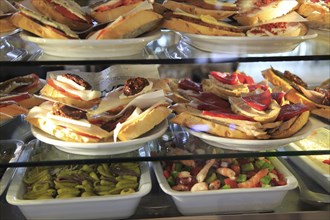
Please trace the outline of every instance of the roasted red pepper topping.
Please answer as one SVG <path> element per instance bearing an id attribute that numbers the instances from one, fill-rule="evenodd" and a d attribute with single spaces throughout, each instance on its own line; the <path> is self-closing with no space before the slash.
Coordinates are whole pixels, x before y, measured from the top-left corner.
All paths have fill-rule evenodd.
<path id="1" fill-rule="evenodd" d="M 326 160 L 321 161 L 326 164 L 330 165 L 330 159 L 326 159 Z"/>
<path id="2" fill-rule="evenodd" d="M 289 104 L 281 106 L 281 109 L 279 114 L 276 120 L 277 121 L 281 121 L 279 120 L 286 121 L 294 117 L 299 115 L 304 112 L 309 110 L 308 107 L 301 103 L 296 103 L 298 104 Z"/>
<path id="3" fill-rule="evenodd" d="M 233 85 L 237 85 L 239 83 L 239 79 L 237 74 L 235 73 L 232 74 L 228 73 L 224 73 L 215 71 L 211 71 L 211 76 L 212 76 L 217 80 L 225 84 Z"/>
<path id="4" fill-rule="evenodd" d="M 244 74 L 240 73 L 235 73 L 233 74 L 237 74 L 239 82 L 243 84 L 253 85 L 254 83 L 254 82 L 253 78 Z"/>
<path id="5" fill-rule="evenodd" d="M 189 79 L 183 79 L 179 81 L 178 86 L 180 89 L 187 90 L 191 90 L 197 92 L 197 93 L 202 92 L 202 88 L 201 84 L 195 82 Z"/>
<path id="6" fill-rule="evenodd" d="M 266 110 L 269 106 L 272 100 L 271 95 L 269 90 L 267 90 L 262 93 L 249 96 L 243 97 L 242 98 L 245 102 L 247 104 L 251 107 L 257 110 L 262 111 Z"/>
<path id="7" fill-rule="evenodd" d="M 265 91 L 268 90 L 268 86 L 267 85 L 259 84 L 255 84 L 251 85 L 248 85 L 248 87 L 250 92 L 254 91 L 258 89 L 261 89 Z"/>

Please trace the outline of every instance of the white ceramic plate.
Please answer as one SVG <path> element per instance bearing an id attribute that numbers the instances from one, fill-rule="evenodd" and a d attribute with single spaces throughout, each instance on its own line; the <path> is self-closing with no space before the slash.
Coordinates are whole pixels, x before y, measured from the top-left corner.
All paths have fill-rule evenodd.
<path id="1" fill-rule="evenodd" d="M 163 135 L 167 129 L 168 125 L 167 119 L 163 121 L 163 122 L 139 138 L 128 141 L 116 142 L 109 142 L 89 143 L 85 143 L 71 142 L 63 141 L 58 139 L 33 126 L 31 127 L 32 133 L 36 138 L 48 144 L 53 145 L 60 150 L 70 153 L 74 154 L 87 155 L 111 155 L 125 153 L 136 150 L 142 147 L 144 143 L 155 139 Z"/>
<path id="2" fill-rule="evenodd" d="M 144 47 L 150 42 L 157 39 L 161 36 L 161 31 L 156 31 L 147 34 L 141 37 L 134 38 L 130 39 L 122 39 L 100 40 L 70 39 L 66 40 L 58 39 L 49 39 L 37 37 L 27 32 L 23 32 L 19 35 L 25 40 L 37 44 L 46 54 L 56 56 L 65 57 L 88 58 L 92 57 L 95 58 L 99 58 L 120 57 L 129 56 L 141 53 Z"/>
<path id="3" fill-rule="evenodd" d="M 190 129 L 186 129 L 189 133 L 199 138 L 208 144 L 212 145 L 212 146 L 221 148 L 226 149 L 244 151 L 255 151 L 272 150 L 276 149 L 281 146 L 287 145 L 288 144 L 305 138 L 316 128 L 320 125 L 315 118 L 310 118 L 309 121 L 301 130 L 291 137 L 287 138 L 279 139 L 255 140 L 236 139 L 230 138 L 225 138 L 211 135 L 206 133 L 194 131 Z"/>
<path id="4" fill-rule="evenodd" d="M 183 41 L 201 50 L 218 53 L 241 54 L 262 54 L 288 52 L 293 50 L 302 42 L 306 40 L 312 39 L 317 37 L 317 33 L 310 31 L 307 35 L 303 36 L 293 37 L 280 37 L 282 36 L 274 37 L 242 37 L 220 36 L 212 36 L 202 35 L 183 33 L 178 33 L 181 37 Z"/>

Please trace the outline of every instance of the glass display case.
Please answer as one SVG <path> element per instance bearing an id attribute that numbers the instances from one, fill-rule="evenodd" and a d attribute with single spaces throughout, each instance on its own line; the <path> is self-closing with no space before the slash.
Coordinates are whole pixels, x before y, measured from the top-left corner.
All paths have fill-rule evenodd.
<path id="1" fill-rule="evenodd" d="M 327 136 L 321 135 L 324 148 L 298 148 L 300 138 L 294 138 L 278 143 L 274 140 L 252 142 L 241 140 L 220 140 L 217 145 L 211 143 L 212 136 L 199 136 L 173 123 L 164 124 L 159 130 L 154 132 L 154 138 L 140 143 L 136 143 L 130 152 L 111 154 L 93 154 L 91 150 L 81 149 L 75 153 L 71 153 L 53 145 L 44 140 L 40 141 L 35 138 L 38 134 L 32 133 L 30 125 L 24 120 L 24 115 L 5 122 L 0 125 L 1 140 L 9 140 L 16 139 L 24 142 L 20 159 L 10 161 L 1 160 L 0 165 L 2 169 L 28 167 L 123 162 L 148 162 L 151 166 L 160 161 L 201 160 L 222 159 L 226 158 L 273 157 L 279 158 L 294 174 L 303 178 L 308 190 L 319 192 L 326 195 L 328 199 L 326 203 L 306 203 L 301 200 L 302 196 L 297 189 L 288 192 L 281 204 L 272 211 L 267 209 L 250 213 L 246 211 L 211 213 L 207 216 L 211 219 L 232 219 L 241 218 L 249 215 L 255 218 L 291 218 L 325 219 L 329 217 L 329 194 L 319 183 L 307 174 L 298 169 L 296 161 L 289 158 L 320 157 L 330 155 L 329 142 L 329 121 L 318 116 L 310 116 L 310 126 L 296 136 L 303 135 L 304 141 L 321 128 L 325 129 Z M 128 56 L 102 57 L 92 56 L 98 52 L 89 47 L 91 57 L 60 57 L 47 54 L 35 43 L 21 39 L 22 33 L 16 33 L 1 38 L 1 59 L 0 67 L 2 78 L 9 78 L 15 75 L 22 75 L 35 72 L 42 77 L 46 77 L 47 70 L 61 70 L 68 71 L 80 69 L 84 72 L 98 72 L 114 65 L 133 65 L 152 66 L 157 69 L 161 78 L 190 78 L 199 82 L 208 76 L 209 71 L 216 70 L 229 72 L 236 70 L 242 71 L 251 76 L 258 82 L 264 80 L 260 71 L 272 67 L 281 71 L 288 70 L 300 76 L 309 86 L 313 87 L 318 85 L 330 76 L 330 52 L 329 33 L 317 32 L 318 36 L 310 39 L 306 39 L 291 50 L 284 52 L 267 53 L 267 48 L 263 48 L 264 53 L 247 53 L 235 50 L 227 53 L 213 52 L 208 52 L 198 49 L 175 32 L 163 30 L 159 38 L 147 44 L 139 53 Z M 157 218 L 184 217 L 177 209 L 170 196 L 165 194 L 159 187 L 153 172 L 151 172 L 153 188 L 149 194 L 142 198 L 136 211 L 132 218 Z M 15 206 L 8 205 L 3 194 L 0 217 L 8 218 L 25 219 Z M 263 43 L 268 44 L 276 43 L 269 41 L 258 44 L 246 42 L 247 46 L 257 49 Z M 61 45 L 54 45 L 58 50 L 61 46 L 64 54 L 69 44 L 65 43 Z M 326 179 L 323 185 L 329 184 L 329 178 L 319 170 L 321 176 Z M 182 150 L 187 153 L 173 153 L 173 148 Z M 97 150 L 104 150 L 103 146 L 98 146 Z M 200 214 L 191 218 L 201 218 Z M 45 42 L 51 46 L 52 42 Z M 323 204 L 318 207 L 314 204 Z M 227 44 L 235 44 L 234 41 Z"/>

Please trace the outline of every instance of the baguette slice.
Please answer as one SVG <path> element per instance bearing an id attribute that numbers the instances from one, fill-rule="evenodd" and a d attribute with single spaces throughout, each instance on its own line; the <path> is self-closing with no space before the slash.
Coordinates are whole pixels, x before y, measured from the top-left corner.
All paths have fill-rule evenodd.
<path id="1" fill-rule="evenodd" d="M 159 103 L 144 111 L 139 115 L 136 117 L 131 118 L 133 119 L 129 119 L 121 125 L 117 126 L 116 130 L 117 128 L 119 131 L 117 136 L 121 141 L 130 140 L 131 140 L 140 136 L 144 134 L 149 131 L 164 120 L 170 115 L 172 111 L 167 107 L 169 105 L 164 103 L 160 104 Z"/>
<path id="2" fill-rule="evenodd" d="M 276 18 L 283 16 L 296 9 L 299 5 L 297 1 L 293 0 L 278 0 L 267 2 L 269 1 L 253 0 L 238 0 L 237 5 L 240 9 L 239 13 L 233 17 L 239 24 L 248 26 L 252 26 L 270 21 Z"/>
<path id="3" fill-rule="evenodd" d="M 151 10 L 143 10 L 136 13 L 130 14 L 126 16 L 117 18 L 114 22 L 111 23 L 106 27 L 94 33 L 87 38 L 92 39 L 99 39 L 97 40 L 106 39 L 121 39 L 134 38 L 143 34 L 155 28 L 159 24 L 163 17 L 159 14 Z"/>

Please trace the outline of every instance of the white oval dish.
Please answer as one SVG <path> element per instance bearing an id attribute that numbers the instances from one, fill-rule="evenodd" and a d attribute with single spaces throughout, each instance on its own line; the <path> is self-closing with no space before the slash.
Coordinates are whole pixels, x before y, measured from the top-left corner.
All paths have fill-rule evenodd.
<path id="1" fill-rule="evenodd" d="M 151 32 L 143 36 L 135 38 L 127 39 L 120 39 L 98 40 L 76 39 L 70 39 L 66 40 L 60 39 L 51 39 L 41 38 L 24 31 L 20 34 L 21 38 L 25 40 L 36 44 L 47 54 L 55 56 L 65 57 L 88 58 L 92 57 L 97 58 L 121 57 L 133 55 L 141 53 L 143 49 L 148 43 L 157 39 L 162 35 L 160 31 Z"/>
<path id="2" fill-rule="evenodd" d="M 292 136 L 288 138 L 278 139 L 256 140 L 237 139 L 220 137 L 205 133 L 196 131 L 190 129 L 186 129 L 189 133 L 199 138 L 208 144 L 212 146 L 221 148 L 226 149 L 244 151 L 254 151 L 273 150 L 277 148 L 288 144 L 305 138 L 315 129 L 322 126 L 316 119 L 310 118 L 307 124 L 298 132 Z"/>
<path id="3" fill-rule="evenodd" d="M 303 36 L 291 37 L 278 36 L 270 37 L 243 37 L 221 36 L 213 36 L 193 34 L 184 33 L 178 32 L 181 37 L 183 41 L 201 50 L 211 52 L 219 53 L 240 54 L 262 54 L 275 53 L 288 52 L 293 50 L 303 41 L 315 38 L 319 35 L 315 31 L 310 31 L 307 35 Z"/>
<path id="4" fill-rule="evenodd" d="M 68 153 L 84 155 L 111 155 L 124 153 L 136 150 L 140 148 L 147 142 L 155 139 L 163 135 L 167 129 L 168 125 L 167 119 L 163 121 L 163 122 L 139 138 L 127 141 L 111 142 L 86 143 L 73 142 L 69 142 L 57 139 L 43 131 L 31 125 L 32 134 L 38 139 L 48 144 L 54 145 L 57 148 Z"/>

